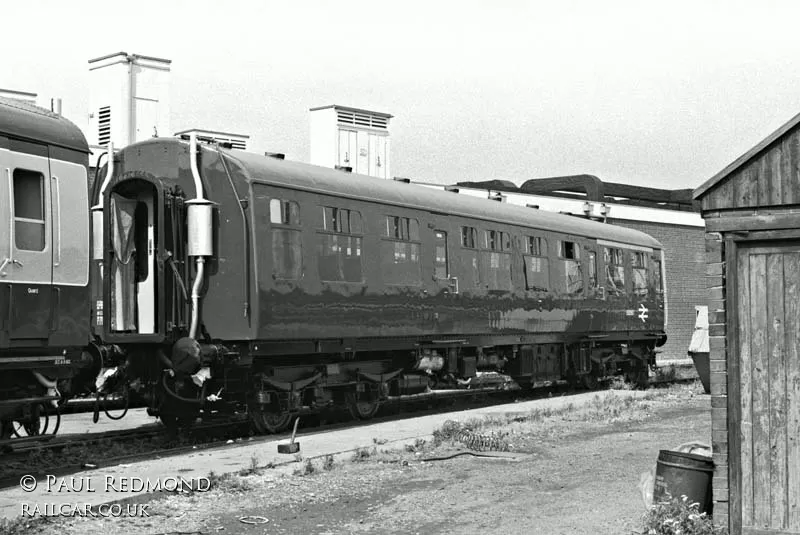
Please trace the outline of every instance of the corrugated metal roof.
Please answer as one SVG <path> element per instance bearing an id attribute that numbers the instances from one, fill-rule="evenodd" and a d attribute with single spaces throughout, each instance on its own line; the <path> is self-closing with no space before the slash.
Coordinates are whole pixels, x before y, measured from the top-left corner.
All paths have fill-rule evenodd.
<path id="1" fill-rule="evenodd" d="M 90 152 L 84 135 L 76 125 L 62 116 L 40 107 L 20 101 L 0 97 L 0 134 L 14 138 L 72 149 L 84 153 Z"/>
<path id="2" fill-rule="evenodd" d="M 243 168 L 248 180 L 262 182 L 289 188 L 325 193 L 361 200 L 391 204 L 410 208 L 529 227 L 550 231 L 660 249 L 661 245 L 657 240 L 642 232 L 567 215 L 513 205 L 435 190 L 421 186 L 350 173 L 302 163 L 276 159 L 243 152 L 234 152 L 223 150 L 224 154 Z"/>
<path id="3" fill-rule="evenodd" d="M 692 198 L 697 199 L 703 195 L 717 184 L 733 173 L 786 134 L 800 124 L 800 114 L 797 114 L 783 125 L 752 148 L 694 190 Z"/>

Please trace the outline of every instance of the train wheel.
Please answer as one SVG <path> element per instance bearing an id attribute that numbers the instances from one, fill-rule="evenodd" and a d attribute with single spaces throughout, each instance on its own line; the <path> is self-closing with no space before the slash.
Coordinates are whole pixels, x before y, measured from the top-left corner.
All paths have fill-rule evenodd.
<path id="1" fill-rule="evenodd" d="M 642 389 L 647 389 L 649 385 L 649 372 L 647 368 L 646 368 L 629 373 L 626 377 L 627 380 L 637 388 Z"/>
<path id="2" fill-rule="evenodd" d="M 14 421 L 12 425 L 12 432 L 15 437 L 28 437 L 44 435 L 47 431 L 49 426 L 49 416 L 47 412 L 42 410 L 42 406 L 38 404 L 31 406 L 31 413 L 30 418 L 23 421 Z"/>
<path id="3" fill-rule="evenodd" d="M 598 378 L 591 373 L 582 376 L 582 382 L 584 387 L 589 390 L 593 390 L 597 388 L 599 384 Z"/>
<path id="4" fill-rule="evenodd" d="M 257 432 L 261 434 L 274 434 L 282 432 L 288 428 L 292 420 L 292 414 L 288 412 L 274 412 L 267 410 L 263 410 L 256 408 L 250 411 L 251 420 Z"/>
<path id="5" fill-rule="evenodd" d="M 370 400 L 358 399 L 357 394 L 351 393 L 346 395 L 346 404 L 353 418 L 363 420 L 371 419 L 377 412 L 380 407 L 380 402 L 377 400 Z"/>

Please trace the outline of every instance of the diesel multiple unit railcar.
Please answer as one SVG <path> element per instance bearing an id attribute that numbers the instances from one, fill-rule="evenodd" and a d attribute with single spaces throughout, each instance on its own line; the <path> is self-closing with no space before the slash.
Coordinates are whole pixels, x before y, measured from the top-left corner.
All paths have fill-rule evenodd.
<path id="1" fill-rule="evenodd" d="M 0 364 L 5 371 L 0 383 L 0 406 L 15 407 L 0 419 L 29 422 L 35 405 L 49 399 L 63 362 L 74 372 L 57 384 L 70 393 L 91 386 L 99 397 L 114 391 L 136 392 L 168 426 L 178 426 L 203 414 L 232 412 L 249 414 L 257 431 L 274 432 L 285 428 L 295 414 L 335 406 L 347 407 L 356 418 L 371 418 L 385 398 L 440 387 L 463 387 L 485 370 L 500 371 L 522 384 L 565 379 L 590 385 L 600 378 L 619 373 L 644 383 L 658 346 L 664 342 L 663 260 L 659 243 L 646 234 L 569 215 L 556 214 L 222 148 L 196 139 L 156 138 L 106 153 L 105 163 L 87 196 L 86 143 L 78 130 L 57 116 L 2 104 L 0 115 L 27 114 L 25 121 L 0 120 L 0 168 L 6 168 L 8 184 L 0 195 L 0 249 L 10 251 L 0 274 L 0 294 L 10 305 L 0 309 Z"/>

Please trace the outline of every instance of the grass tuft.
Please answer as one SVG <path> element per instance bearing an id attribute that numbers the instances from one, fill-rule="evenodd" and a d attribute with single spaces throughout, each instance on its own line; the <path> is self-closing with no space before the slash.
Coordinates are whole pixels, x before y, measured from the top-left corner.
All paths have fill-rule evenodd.
<path id="1" fill-rule="evenodd" d="M 323 464 L 322 466 L 324 470 L 329 471 L 334 469 L 334 456 L 329 454 L 324 457 Z"/>
<path id="2" fill-rule="evenodd" d="M 644 535 L 727 535 L 728 531 L 725 527 L 714 526 L 712 518 L 705 513 L 699 513 L 699 504 L 690 502 L 686 496 L 679 498 L 671 498 L 670 501 L 653 505 L 644 517 Z"/>
<path id="3" fill-rule="evenodd" d="M 216 475 L 213 471 L 209 473 L 208 478 L 210 482 L 210 488 L 219 490 L 223 492 L 236 492 L 243 493 L 252 490 L 252 485 L 238 474 L 229 474 Z"/>

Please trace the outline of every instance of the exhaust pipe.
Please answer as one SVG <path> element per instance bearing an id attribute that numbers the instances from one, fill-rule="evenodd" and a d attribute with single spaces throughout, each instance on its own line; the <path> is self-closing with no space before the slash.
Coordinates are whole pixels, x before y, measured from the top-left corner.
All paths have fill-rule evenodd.
<path id="1" fill-rule="evenodd" d="M 196 133 L 190 133 L 190 163 L 191 173 L 194 181 L 196 198 L 186 202 L 188 223 L 188 255 L 195 258 L 196 268 L 196 274 L 191 293 L 192 313 L 189 336 L 195 340 L 199 325 L 199 310 L 206 258 L 213 256 L 213 211 L 214 203 L 205 198 L 201 179 L 197 163 L 198 149 Z"/>

